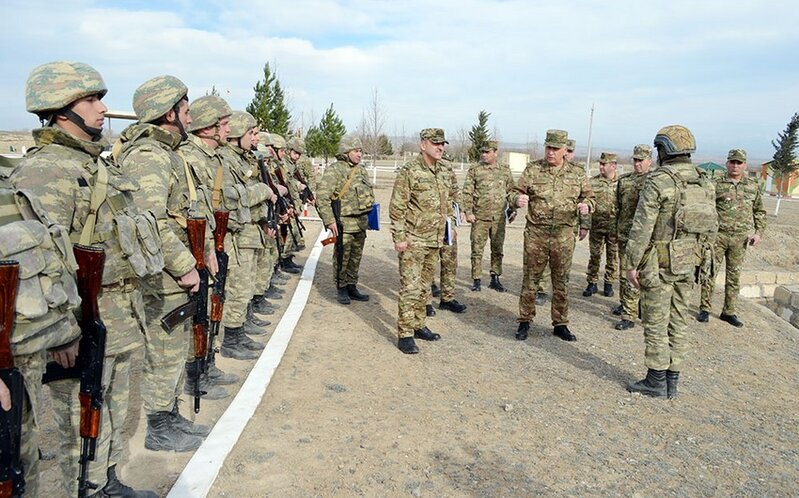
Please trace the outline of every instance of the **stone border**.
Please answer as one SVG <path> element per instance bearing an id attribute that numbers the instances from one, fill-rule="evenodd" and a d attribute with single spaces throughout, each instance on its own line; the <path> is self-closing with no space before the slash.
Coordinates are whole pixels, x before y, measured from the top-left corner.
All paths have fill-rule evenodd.
<path id="1" fill-rule="evenodd" d="M 783 271 L 754 270 L 741 272 L 740 283 L 740 291 L 739 295 L 743 297 L 756 299 L 773 298 L 778 286 L 785 285 L 799 284 L 799 273 Z M 725 273 L 721 272 L 717 275 L 716 284 L 716 289 L 723 289 L 725 278 Z"/>
<path id="2" fill-rule="evenodd" d="M 799 328 L 799 284 L 793 284 L 789 285 L 781 285 L 777 287 L 773 295 L 774 299 L 767 304 L 770 309 L 783 319 L 791 323 L 794 327 Z"/>

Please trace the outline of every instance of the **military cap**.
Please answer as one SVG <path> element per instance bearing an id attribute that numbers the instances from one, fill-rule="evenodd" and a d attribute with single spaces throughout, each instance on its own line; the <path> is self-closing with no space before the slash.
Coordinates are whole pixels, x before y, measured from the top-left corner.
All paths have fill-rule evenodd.
<path id="1" fill-rule="evenodd" d="M 633 152 L 632 158 L 638 160 L 643 160 L 651 157 L 652 149 L 649 145 L 643 144 L 639 144 L 634 147 Z"/>
<path id="2" fill-rule="evenodd" d="M 576 146 L 576 140 L 572 139 L 567 139 L 567 146 L 566 144 L 567 150 L 568 152 L 572 152 L 575 150 Z"/>
<path id="3" fill-rule="evenodd" d="M 497 150 L 498 148 L 498 144 L 496 140 L 488 140 L 481 146 L 480 151 L 483 152 L 493 150 Z"/>
<path id="4" fill-rule="evenodd" d="M 568 134 L 565 130 L 552 129 L 548 129 L 546 135 L 545 146 L 559 149 L 567 146 Z"/>
<path id="5" fill-rule="evenodd" d="M 221 119 L 232 114 L 232 110 L 226 101 L 220 97 L 212 95 L 207 95 L 194 100 L 190 105 L 192 121 L 188 131 L 192 132 L 216 125 Z"/>
<path id="6" fill-rule="evenodd" d="M 361 149 L 363 148 L 361 140 L 356 136 L 346 136 L 341 139 L 338 149 L 338 154 L 346 154 L 354 150 Z"/>
<path id="7" fill-rule="evenodd" d="M 432 143 L 437 144 L 445 143 L 446 144 L 450 143 L 445 139 L 445 133 L 443 129 L 439 128 L 426 128 L 420 131 L 420 140 L 428 140 Z"/>
<path id="8" fill-rule="evenodd" d="M 727 161 L 737 161 L 743 163 L 747 162 L 747 154 L 745 150 L 741 149 L 731 149 L 728 154 Z"/>
<path id="9" fill-rule="evenodd" d="M 230 118 L 230 132 L 228 136 L 230 138 L 239 138 L 243 136 L 251 129 L 257 126 L 257 121 L 250 113 L 243 111 L 233 111 Z"/>
<path id="10" fill-rule="evenodd" d="M 305 154 L 305 147 L 304 140 L 299 137 L 292 137 L 287 141 L 286 146 L 288 149 L 299 153 L 300 154 Z"/>
<path id="11" fill-rule="evenodd" d="M 696 151 L 696 142 L 694 137 L 689 129 L 681 125 L 669 125 L 658 131 L 654 140 L 655 147 L 660 146 L 667 156 L 690 154 Z"/>
<path id="12" fill-rule="evenodd" d="M 617 163 L 617 154 L 613 153 L 606 152 L 602 152 L 600 156 L 599 162 L 600 164 L 613 163 Z"/>
<path id="13" fill-rule="evenodd" d="M 162 75 L 150 79 L 138 87 L 134 93 L 133 100 L 133 108 L 139 122 L 145 123 L 152 122 L 168 113 L 181 100 L 187 96 L 188 89 L 184 83 L 176 77 L 168 75 Z"/>
<path id="14" fill-rule="evenodd" d="M 42 116 L 57 111 L 82 98 L 92 95 L 97 94 L 102 98 L 107 92 L 107 88 L 101 75 L 92 67 L 85 63 L 66 61 L 55 61 L 38 66 L 31 71 L 26 82 L 26 111 Z"/>

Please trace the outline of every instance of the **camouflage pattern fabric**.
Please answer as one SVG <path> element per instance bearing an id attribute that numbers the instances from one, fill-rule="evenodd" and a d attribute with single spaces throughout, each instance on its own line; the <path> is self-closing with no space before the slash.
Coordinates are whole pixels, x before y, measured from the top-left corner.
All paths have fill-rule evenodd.
<path id="1" fill-rule="evenodd" d="M 236 252 L 237 257 L 229 259 L 229 263 L 225 291 L 225 302 L 222 325 L 227 328 L 236 328 L 241 326 L 245 323 L 248 303 L 256 292 L 255 284 L 257 280 L 253 278 L 252 268 L 254 267 L 256 250 L 251 248 L 238 248 Z M 233 239 L 229 233 L 225 241 L 226 248 L 231 246 Z"/>
<path id="2" fill-rule="evenodd" d="M 723 263 L 725 267 L 725 296 L 722 314 L 735 315 L 738 295 L 740 291 L 740 276 L 746 253 L 749 233 L 719 232 L 714 245 L 714 251 L 715 261 L 712 267 L 709 277 L 703 280 L 701 285 L 700 310 L 709 312 L 712 308 L 711 302 L 717 274 Z"/>
<path id="3" fill-rule="evenodd" d="M 486 242 L 490 240 L 490 274 L 502 275 L 502 264 L 504 253 L 504 243 L 506 223 L 504 214 L 494 220 L 489 221 L 477 220 L 472 224 L 470 236 L 471 248 L 471 275 L 472 279 L 477 279 L 481 278 L 482 272 L 482 260 Z"/>
<path id="4" fill-rule="evenodd" d="M 433 268 L 439 255 L 438 248 L 425 245 L 416 245 L 412 244 L 403 252 L 398 254 L 400 281 L 398 312 L 398 338 L 414 337 L 414 331 L 424 327 L 426 318 L 426 307 L 432 281 L 432 270 L 426 276 L 423 268 Z"/>
<path id="5" fill-rule="evenodd" d="M 317 177 L 316 171 L 312 162 L 308 157 L 302 156 L 298 161 L 297 166 L 304 179 L 308 182 L 310 188 L 316 195 L 318 188 L 318 183 L 319 179 Z"/>
<path id="6" fill-rule="evenodd" d="M 426 260 L 426 265 L 423 269 L 423 279 L 434 282 L 435 264 L 437 260 L 440 264 L 440 269 L 439 273 L 441 294 L 440 301 L 450 301 L 454 299 L 454 295 L 456 275 L 458 247 L 457 240 L 457 233 L 453 231 L 453 245 L 444 245 L 439 249 L 437 257 L 430 261 Z M 431 303 L 433 295 L 429 286 L 427 303 Z"/>
<path id="7" fill-rule="evenodd" d="M 266 245 L 264 249 L 258 250 L 255 253 L 254 266 L 255 264 L 254 273 L 256 276 L 254 290 L 255 294 L 262 294 L 268 289 L 272 277 L 274 273 L 274 268 L 277 261 L 277 247 L 274 239 L 267 239 Z"/>
<path id="8" fill-rule="evenodd" d="M 134 93 L 132 106 L 140 123 L 149 123 L 167 114 L 183 98 L 187 96 L 188 89 L 184 83 L 174 76 L 162 75 L 150 79 L 138 87 Z"/>
<path id="9" fill-rule="evenodd" d="M 635 320 L 638 316 L 638 311 L 640 295 L 639 290 L 632 286 L 626 276 L 626 272 L 620 271 L 620 303 L 622 307 L 622 311 L 621 318 L 631 321 Z M 619 240 L 619 262 L 626 251 L 627 240 Z"/>
<path id="10" fill-rule="evenodd" d="M 592 283 L 597 283 L 599 270 L 601 262 L 603 249 L 605 249 L 606 255 L 604 281 L 611 284 L 617 280 L 618 268 L 618 247 L 616 218 L 617 214 L 617 204 L 616 200 L 617 186 L 617 177 L 608 179 L 599 174 L 591 179 L 590 183 L 595 196 L 595 210 L 590 215 L 590 224 L 589 243 L 590 255 L 587 272 L 587 282 Z M 612 154 L 604 153 L 606 157 Z"/>
<path id="11" fill-rule="evenodd" d="M 552 298 L 551 303 L 552 326 L 568 324 L 568 284 L 575 243 L 574 228 L 561 226 L 549 227 L 527 224 L 524 234 L 524 252 L 522 289 L 519 304 L 519 322 L 531 322 L 536 315 L 535 299 L 537 290 L 534 282 L 540 282 L 545 269 L 548 265 L 551 270 Z"/>
<path id="12" fill-rule="evenodd" d="M 39 406 L 41 394 L 41 377 L 44 371 L 45 361 L 45 354 L 43 350 L 32 354 L 14 355 L 13 360 L 15 366 L 22 374 L 25 391 L 23 398 L 23 404 L 21 425 L 20 456 L 26 482 L 26 491 L 25 496 L 39 496 L 40 474 L 39 464 L 40 430 L 40 420 L 43 415 Z"/>
<path id="13" fill-rule="evenodd" d="M 619 177 L 616 195 L 619 250 L 619 261 L 623 258 L 630 230 L 631 230 L 639 198 L 639 194 L 648 173 L 639 174 L 632 172 Z M 640 294 L 638 290 L 631 285 L 626 277 L 626 271 L 620 271 L 620 303 L 623 309 L 622 318 L 632 321 L 638 316 L 638 307 Z M 639 145 L 635 150 L 641 158 L 649 157 L 648 145 L 646 149 Z"/>
<path id="14" fill-rule="evenodd" d="M 342 267 L 340 273 L 339 287 L 345 287 L 348 285 L 356 285 L 359 280 L 359 270 L 366 238 L 366 230 L 358 232 L 345 232 L 339 236 L 343 237 L 343 250 Z M 334 250 L 332 256 L 332 261 L 334 272 L 338 261 Z"/>
<path id="15" fill-rule="evenodd" d="M 92 67 L 85 63 L 66 61 L 56 61 L 40 65 L 33 69 L 28 77 L 26 84 L 26 111 L 37 113 L 45 113 L 59 110 L 86 96 L 98 94 L 102 97 L 106 94 L 107 88 L 100 74 Z"/>

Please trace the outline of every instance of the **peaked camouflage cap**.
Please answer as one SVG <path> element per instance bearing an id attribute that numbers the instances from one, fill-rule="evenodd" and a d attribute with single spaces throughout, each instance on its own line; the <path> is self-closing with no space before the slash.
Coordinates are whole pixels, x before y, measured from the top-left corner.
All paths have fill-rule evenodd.
<path id="1" fill-rule="evenodd" d="M 227 138 L 239 138 L 243 136 L 251 129 L 257 126 L 257 121 L 251 114 L 245 111 L 233 111 L 230 118 L 230 132 Z"/>
<path id="2" fill-rule="evenodd" d="M 133 100 L 133 108 L 139 122 L 146 123 L 152 122 L 168 113 L 181 100 L 187 96 L 188 88 L 180 79 L 170 75 L 161 75 L 148 80 L 138 87 L 134 93 Z"/>
<path id="3" fill-rule="evenodd" d="M 568 138 L 568 132 L 563 130 L 555 129 L 549 129 L 546 134 L 545 145 L 546 147 L 550 147 L 558 149 L 566 147 Z"/>
<path id="4" fill-rule="evenodd" d="M 743 149 L 731 149 L 728 154 L 727 161 L 738 161 L 744 164 L 747 160 L 747 152 Z"/>
<path id="5" fill-rule="evenodd" d="M 484 152 L 492 150 L 497 150 L 498 148 L 498 142 L 495 140 L 487 140 L 481 147 L 479 151 Z"/>
<path id="6" fill-rule="evenodd" d="M 208 95 L 195 99 L 190 105 L 192 122 L 188 129 L 189 133 L 216 125 L 221 119 L 232 114 L 232 110 L 226 101 L 220 97 L 212 95 Z"/>
<path id="7" fill-rule="evenodd" d="M 567 146 L 566 144 L 567 150 L 568 152 L 572 152 L 575 150 L 576 146 L 576 140 L 572 139 L 567 139 Z"/>
<path id="8" fill-rule="evenodd" d="M 66 61 L 55 61 L 38 66 L 31 71 L 26 82 L 26 110 L 37 115 L 43 115 L 59 110 L 80 99 L 97 93 L 101 99 L 107 92 L 107 88 L 102 77 L 97 70 L 85 63 Z"/>
<path id="9" fill-rule="evenodd" d="M 305 145 L 304 140 L 300 137 L 291 137 L 287 142 L 286 147 L 290 150 L 297 152 L 300 154 L 305 154 Z"/>
<path id="10" fill-rule="evenodd" d="M 426 128 L 420 131 L 420 140 L 428 140 L 434 144 L 439 144 L 443 143 L 446 144 L 450 143 L 445 139 L 445 133 L 443 129 L 439 128 Z"/>
<path id="11" fill-rule="evenodd" d="M 654 140 L 654 147 L 661 146 L 664 152 L 668 156 L 690 154 L 696 151 L 696 142 L 694 137 L 689 129 L 681 125 L 669 125 L 659 130 Z"/>
<path id="12" fill-rule="evenodd" d="M 651 157 L 652 149 L 649 145 L 645 144 L 639 144 L 634 147 L 633 152 L 632 158 L 636 160 L 643 160 Z"/>
<path id="13" fill-rule="evenodd" d="M 618 162 L 617 155 L 616 153 L 602 152 L 600 156 L 599 163 L 601 164 L 612 163 L 616 163 Z"/>
<path id="14" fill-rule="evenodd" d="M 361 140 L 356 136 L 344 136 L 339 143 L 338 154 L 347 154 L 354 150 L 362 149 L 363 147 Z"/>

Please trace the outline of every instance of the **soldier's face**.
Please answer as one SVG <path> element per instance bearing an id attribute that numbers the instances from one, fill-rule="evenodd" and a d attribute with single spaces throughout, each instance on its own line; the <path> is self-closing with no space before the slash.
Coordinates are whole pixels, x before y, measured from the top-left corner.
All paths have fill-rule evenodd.
<path id="1" fill-rule="evenodd" d="M 545 161 L 550 165 L 554 166 L 558 166 L 562 165 L 564 161 L 565 155 L 567 151 L 566 147 L 557 148 L 549 146 L 546 146 L 545 151 Z"/>
<path id="2" fill-rule="evenodd" d="M 225 117 L 221 118 L 218 124 L 218 131 L 219 139 L 218 139 L 220 143 L 224 143 L 227 139 L 229 135 L 230 131 L 230 116 Z"/>
<path id="3" fill-rule="evenodd" d="M 301 155 L 299 152 L 292 150 L 289 151 L 289 152 L 291 160 L 294 162 L 295 162 L 299 159 Z"/>
<path id="4" fill-rule="evenodd" d="M 434 143 L 429 140 L 423 140 L 420 144 L 420 150 L 423 156 L 427 158 L 429 161 L 434 162 L 440 160 L 443 156 L 444 149 L 445 143 Z"/>
<path id="5" fill-rule="evenodd" d="M 600 163 L 600 172 L 603 177 L 607 179 L 611 178 L 615 175 L 616 169 L 616 163 L 609 162 L 607 163 Z"/>
<path id="6" fill-rule="evenodd" d="M 732 161 L 727 161 L 726 166 L 728 174 L 731 178 L 738 178 L 742 177 L 745 170 L 746 170 L 747 164 L 743 162 L 734 160 Z"/>
<path id="7" fill-rule="evenodd" d="M 362 153 L 363 155 L 362 149 L 359 148 L 357 149 L 352 150 L 346 154 L 349 160 L 352 164 L 360 164 L 360 163 L 362 159 Z"/>
<path id="8" fill-rule="evenodd" d="M 277 149 L 276 148 L 277 157 L 280 161 L 281 160 L 284 158 L 286 152 L 285 149 L 281 148 Z"/>
<path id="9" fill-rule="evenodd" d="M 575 153 L 574 151 L 568 151 L 567 149 L 567 152 L 565 156 L 566 160 L 571 161 L 574 159 Z"/>
<path id="10" fill-rule="evenodd" d="M 255 149 L 259 143 L 260 141 L 259 129 L 257 126 L 253 128 L 253 140 L 251 146 L 251 148 Z"/>
<path id="11" fill-rule="evenodd" d="M 635 172 L 641 174 L 639 173 L 644 173 L 648 172 L 650 168 L 652 163 L 652 159 L 648 157 L 644 159 L 633 159 L 633 167 Z"/>
<path id="12" fill-rule="evenodd" d="M 80 116 L 84 121 L 87 126 L 94 128 L 102 128 L 104 123 L 107 107 L 103 104 L 99 95 L 95 94 L 79 99 L 71 105 L 71 110 Z"/>
<path id="13" fill-rule="evenodd" d="M 255 133 L 254 128 L 249 130 L 241 137 L 240 141 L 242 149 L 246 150 L 250 150 L 253 146 L 253 141 L 257 139 L 257 134 Z"/>
<path id="14" fill-rule="evenodd" d="M 496 149 L 491 149 L 487 151 L 481 151 L 481 160 L 484 164 L 491 165 L 495 164 L 497 160 L 498 153 Z"/>
<path id="15" fill-rule="evenodd" d="M 179 102 L 178 108 L 177 119 L 182 123 L 184 130 L 192 123 L 192 119 L 190 115 L 189 103 L 185 98 Z"/>

